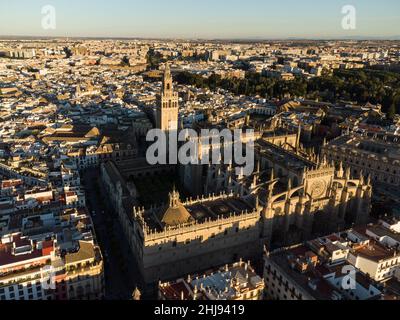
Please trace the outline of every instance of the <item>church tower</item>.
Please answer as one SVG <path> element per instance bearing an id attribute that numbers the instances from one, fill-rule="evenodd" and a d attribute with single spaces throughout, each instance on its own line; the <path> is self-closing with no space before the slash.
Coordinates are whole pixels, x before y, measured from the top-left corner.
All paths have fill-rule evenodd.
<path id="1" fill-rule="evenodd" d="M 167 62 L 165 69 L 162 86 L 161 94 L 158 103 L 156 115 L 156 124 L 157 128 L 166 131 L 178 130 L 178 109 L 179 111 L 178 102 L 178 94 L 173 91 L 173 82 L 170 70 L 169 64 Z"/>

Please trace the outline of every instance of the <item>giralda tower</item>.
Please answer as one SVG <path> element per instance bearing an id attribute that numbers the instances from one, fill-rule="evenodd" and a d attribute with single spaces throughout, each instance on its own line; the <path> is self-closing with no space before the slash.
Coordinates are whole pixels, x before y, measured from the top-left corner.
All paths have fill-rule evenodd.
<path id="1" fill-rule="evenodd" d="M 169 131 L 176 131 L 178 128 L 178 113 L 179 109 L 178 104 L 178 93 L 173 91 L 173 82 L 170 70 L 169 64 L 167 62 L 163 78 L 162 89 L 157 108 L 156 121 L 157 128 L 162 130 L 166 132 Z"/>

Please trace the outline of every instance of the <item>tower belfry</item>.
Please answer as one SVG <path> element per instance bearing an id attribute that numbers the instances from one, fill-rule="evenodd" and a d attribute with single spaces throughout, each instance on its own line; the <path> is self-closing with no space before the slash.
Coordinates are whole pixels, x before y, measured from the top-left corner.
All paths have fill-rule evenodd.
<path id="1" fill-rule="evenodd" d="M 178 102 L 178 95 L 173 89 L 173 81 L 170 69 L 168 62 L 165 68 L 162 85 L 161 94 L 158 102 L 156 120 L 156 124 L 157 128 L 165 131 L 178 130 L 178 113 L 179 109 Z"/>

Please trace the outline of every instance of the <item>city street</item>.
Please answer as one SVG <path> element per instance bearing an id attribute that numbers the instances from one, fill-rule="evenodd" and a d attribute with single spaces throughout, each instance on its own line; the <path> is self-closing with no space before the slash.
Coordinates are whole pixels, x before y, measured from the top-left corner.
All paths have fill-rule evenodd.
<path id="1" fill-rule="evenodd" d="M 87 205 L 93 220 L 98 241 L 101 248 L 105 264 L 106 299 L 112 300 L 131 299 L 132 293 L 137 284 L 141 288 L 139 279 L 135 279 L 135 275 L 139 274 L 135 263 L 133 259 L 116 215 L 107 206 L 106 198 L 102 193 L 100 174 L 98 169 L 88 169 L 83 175 L 84 182 L 87 200 Z"/>

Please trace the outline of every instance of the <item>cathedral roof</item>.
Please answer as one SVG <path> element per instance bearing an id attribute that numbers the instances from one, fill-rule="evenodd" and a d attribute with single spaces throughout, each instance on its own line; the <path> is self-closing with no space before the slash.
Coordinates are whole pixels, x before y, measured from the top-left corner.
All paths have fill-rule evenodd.
<path id="1" fill-rule="evenodd" d="M 164 214 L 162 221 L 164 223 L 169 226 L 173 226 L 186 223 L 192 220 L 193 219 L 189 212 L 188 212 L 182 204 L 178 205 L 180 206 L 174 207 L 169 207 Z"/>
<path id="2" fill-rule="evenodd" d="M 174 226 L 190 222 L 193 218 L 187 210 L 182 204 L 180 201 L 178 192 L 174 190 L 169 196 L 170 198 L 170 204 L 163 216 L 162 221 L 165 224 L 169 226 Z"/>

